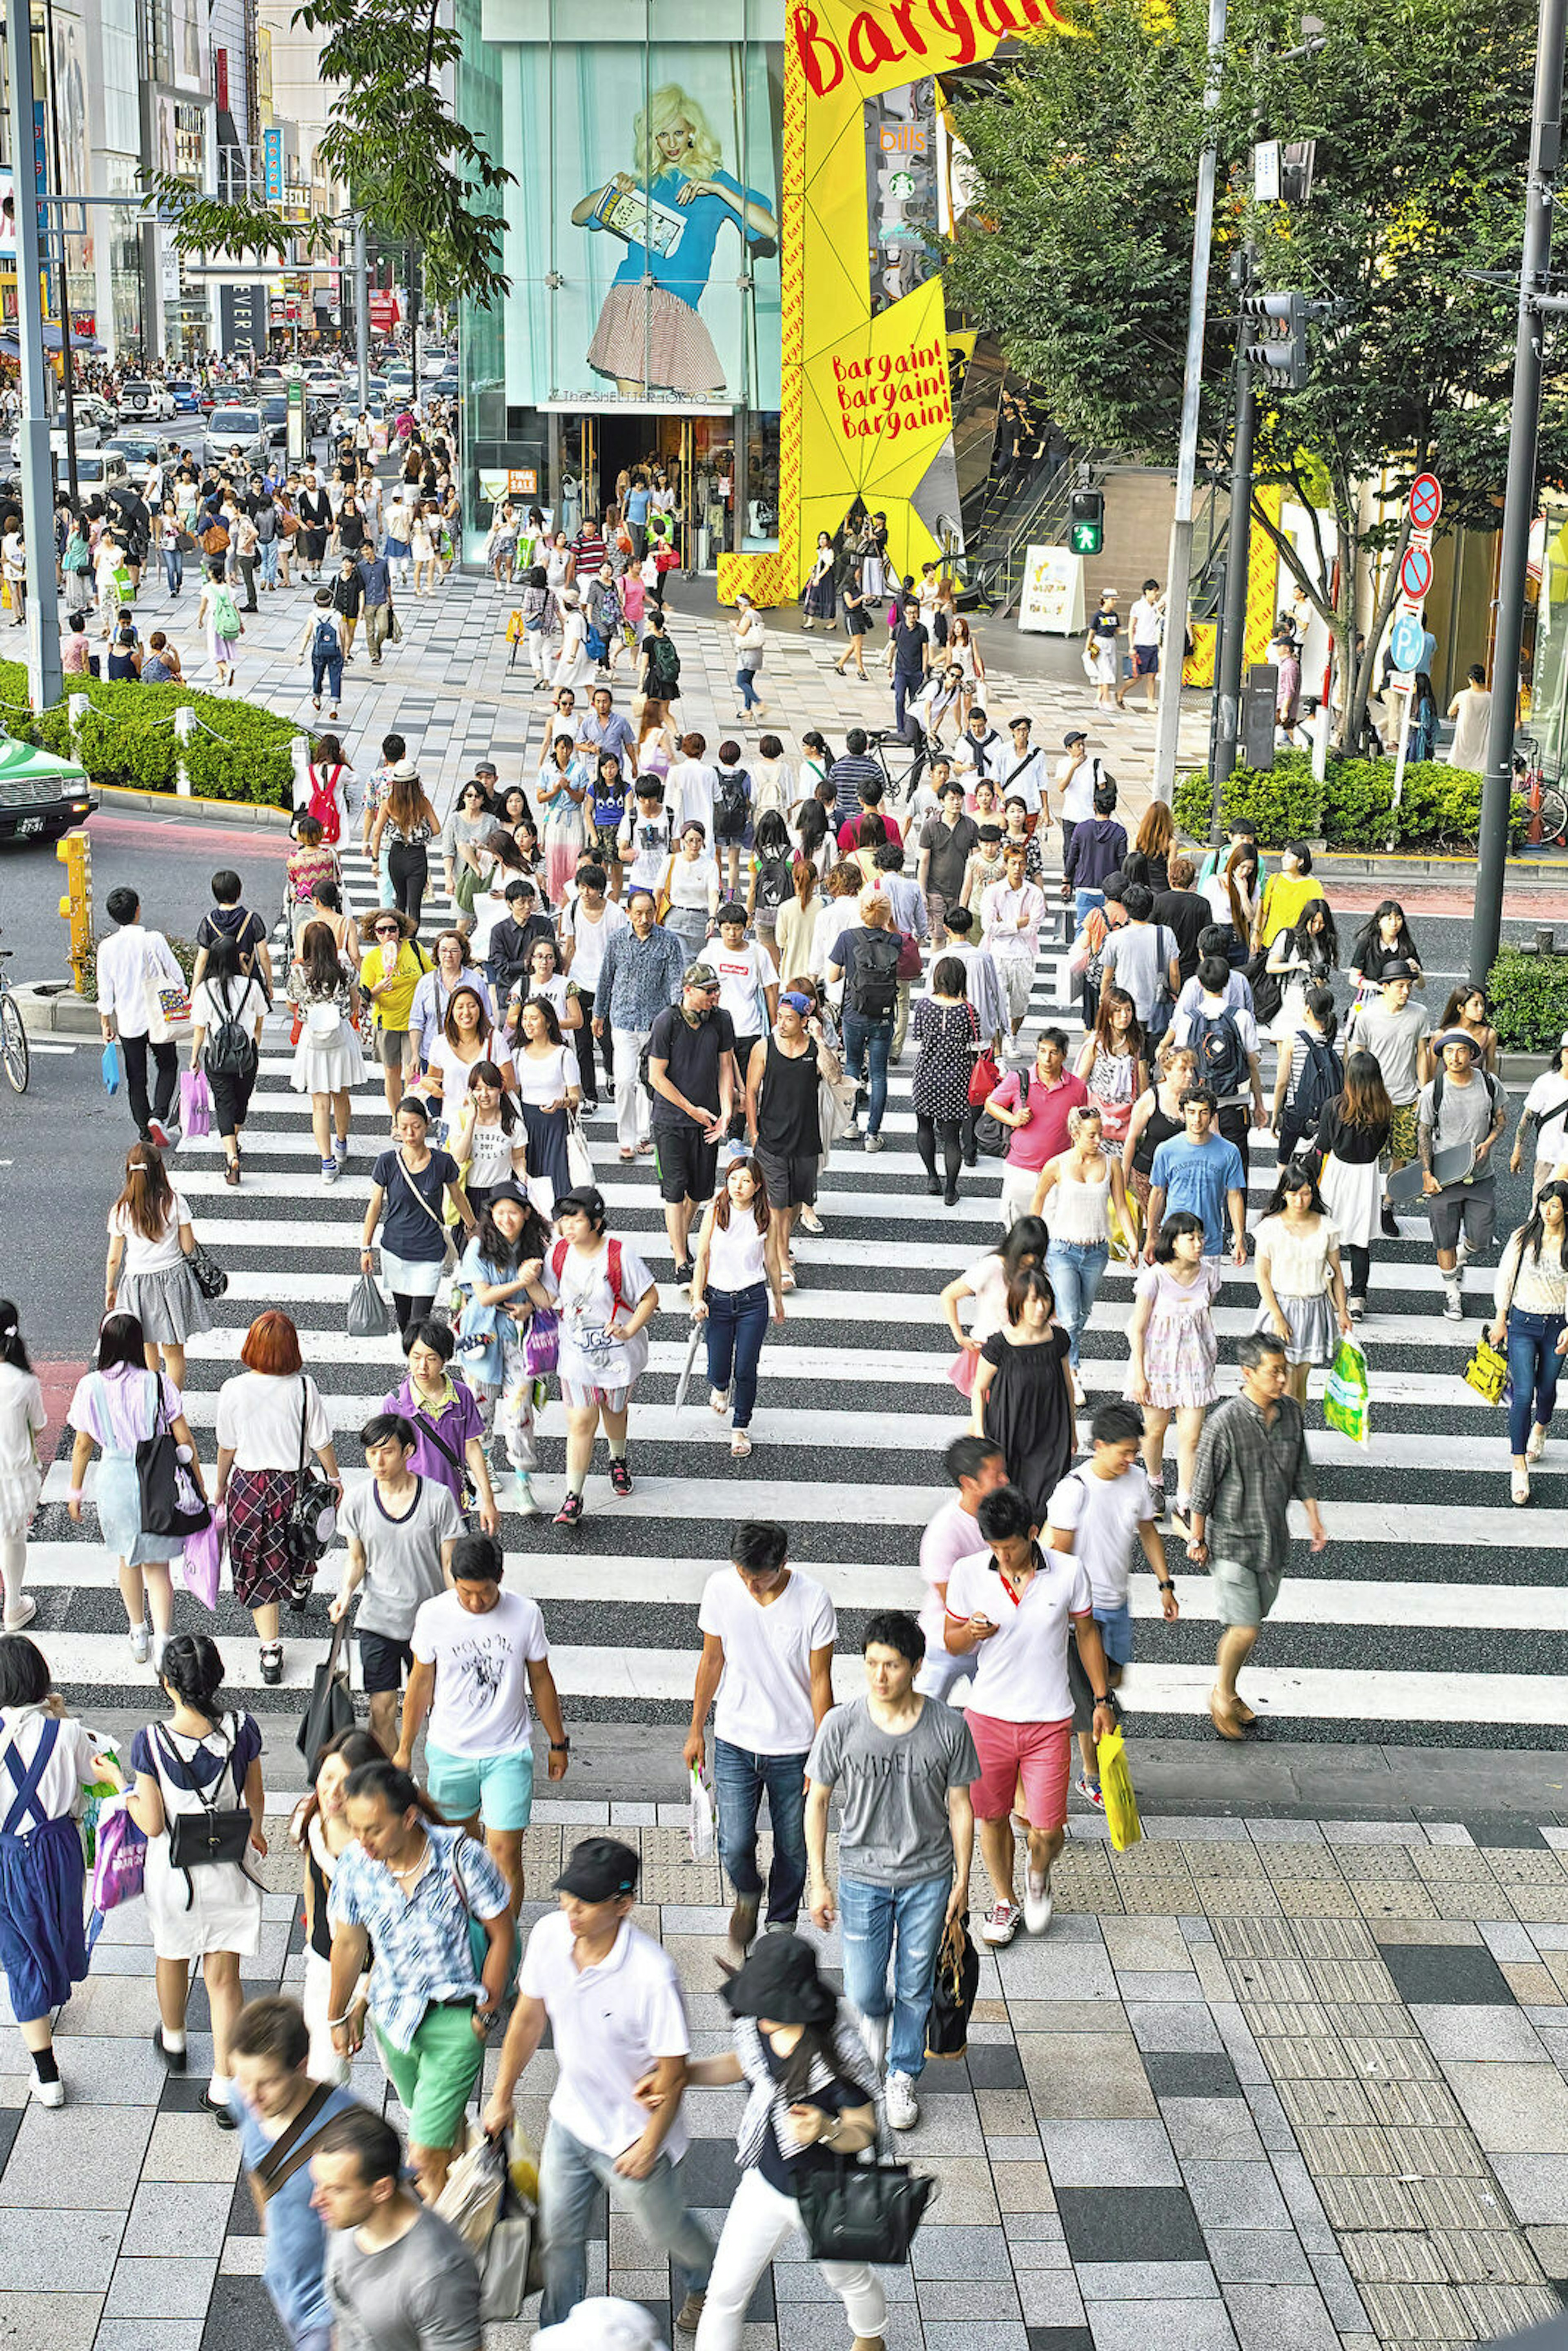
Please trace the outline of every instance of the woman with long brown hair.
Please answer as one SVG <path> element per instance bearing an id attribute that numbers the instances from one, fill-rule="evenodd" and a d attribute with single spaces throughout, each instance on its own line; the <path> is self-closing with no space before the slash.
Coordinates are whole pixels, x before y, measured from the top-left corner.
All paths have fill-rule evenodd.
<path id="1" fill-rule="evenodd" d="M 1251 940 L 1258 915 L 1260 875 L 1259 852 L 1253 841 L 1241 840 L 1230 850 L 1223 867 L 1200 886 L 1200 893 L 1208 901 L 1217 923 L 1233 926 L 1243 947 Z"/>
<path id="2" fill-rule="evenodd" d="M 1157 1053 L 1150 1086 L 1134 1102 L 1123 1147 L 1123 1175 L 1144 1209 L 1147 1208 L 1151 1189 L 1151 1173 L 1154 1155 L 1161 1143 L 1185 1133 L 1180 1105 L 1183 1092 L 1197 1082 L 1197 1057 L 1194 1046 L 1175 1044 L 1168 1034 Z"/>
<path id="3" fill-rule="evenodd" d="M 158 1370 L 160 1359 L 176 1388 L 183 1384 L 187 1336 L 212 1329 L 212 1318 L 190 1263 L 195 1242 L 188 1203 L 171 1185 L 162 1155 L 152 1144 L 138 1143 L 127 1155 L 121 1190 L 109 1214 L 104 1312 L 133 1314 L 141 1325 L 147 1369 Z"/>
<path id="4" fill-rule="evenodd" d="M 428 879 L 428 844 L 440 831 L 440 822 L 413 762 L 404 758 L 392 768 L 385 798 L 372 828 L 369 852 L 373 863 L 380 859 L 383 833 L 389 841 L 387 869 L 398 910 L 410 915 L 417 927 Z"/>
<path id="5" fill-rule="evenodd" d="M 1372 1242 L 1379 1225 L 1381 1182 L 1378 1161 L 1388 1142 L 1393 1113 L 1378 1061 L 1373 1054 L 1356 1050 L 1346 1057 L 1343 1088 L 1320 1113 L 1314 1147 L 1323 1155 L 1319 1177 L 1321 1195 L 1349 1266 L 1348 1307 L 1352 1320 L 1359 1320 L 1365 1311 Z"/>
<path id="6" fill-rule="evenodd" d="M 347 1162 L 351 1089 L 362 1080 L 363 1063 L 355 1021 L 360 1003 L 358 967 L 340 956 L 331 928 L 325 922 L 313 921 L 306 925 L 287 983 L 287 997 L 298 1015 L 298 1039 L 290 1088 L 310 1095 L 313 1129 L 324 1182 L 335 1182 Z"/>
<path id="7" fill-rule="evenodd" d="M 453 989 L 440 1035 L 428 1040 L 421 1091 L 437 1102 L 446 1121 L 454 1124 L 464 1104 L 470 1073 L 482 1062 L 498 1066 L 505 1086 L 516 1090 L 516 1078 L 509 1044 L 494 1025 L 478 986 L 465 980 Z"/>
<path id="8" fill-rule="evenodd" d="M 692 1288 L 694 1321 L 706 1323 L 707 1364 L 713 1410 L 722 1417 L 733 1406 L 731 1457 L 747 1458 L 752 1449 L 749 1428 L 756 1400 L 759 1358 L 769 1319 L 781 1325 L 785 1318 L 782 1265 L 773 1228 L 766 1181 L 759 1162 L 750 1157 L 731 1161 L 723 1188 L 706 1207 L 696 1244 Z"/>
<path id="9" fill-rule="evenodd" d="M 1141 881 L 1157 893 L 1169 891 L 1168 861 L 1175 843 L 1175 829 L 1170 808 L 1161 800 L 1151 801 L 1138 828 L 1133 849 L 1124 862 L 1124 882 Z"/>
<path id="10" fill-rule="evenodd" d="M 1113 983 L 1102 989 L 1093 1027 L 1079 1056 L 1075 1071 L 1087 1087 L 1091 1103 L 1101 1112 L 1103 1140 L 1119 1147 L 1125 1142 L 1134 1107 L 1148 1083 L 1145 1039 L 1133 996 Z"/>
<path id="11" fill-rule="evenodd" d="M 818 875 L 814 863 L 805 856 L 795 857 L 791 869 L 792 894 L 780 904 L 774 915 L 773 944 L 777 967 L 782 975 L 804 969 L 810 965 L 819 911 Z"/>

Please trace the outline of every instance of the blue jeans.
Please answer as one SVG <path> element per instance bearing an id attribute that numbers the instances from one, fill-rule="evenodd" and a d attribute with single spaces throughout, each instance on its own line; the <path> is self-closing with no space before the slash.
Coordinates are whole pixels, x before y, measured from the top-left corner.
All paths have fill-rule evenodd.
<path id="1" fill-rule="evenodd" d="M 587 2294 L 585 2247 L 591 2211 L 598 2187 L 604 2187 L 612 2207 L 628 2212 L 651 2246 L 672 2257 L 685 2273 L 688 2290 L 706 2290 L 715 2250 L 706 2230 L 685 2208 L 679 2168 L 662 2152 L 647 2179 L 634 2181 L 616 2174 L 612 2158 L 585 2146 L 552 2118 L 548 2126 L 539 2165 L 539 2219 L 544 2281 L 540 2324 L 547 2326 L 563 2321 Z"/>
<path id="2" fill-rule="evenodd" d="M 1507 1320 L 1506 1344 L 1511 1393 L 1509 1404 L 1510 1451 L 1514 1457 L 1524 1455 L 1531 1426 L 1548 1426 L 1554 1408 L 1557 1384 L 1563 1360 L 1555 1350 L 1564 1327 L 1563 1317 L 1542 1315 L 1511 1307 Z"/>
<path id="3" fill-rule="evenodd" d="M 774 1849 L 768 1889 L 767 1923 L 794 1929 L 805 1885 L 807 1860 L 803 1824 L 805 1754 L 760 1754 L 745 1750 L 715 1735 L 714 1784 L 718 1820 L 718 1840 L 721 1863 L 737 1896 L 757 1897 L 763 1891 L 757 1856 L 757 1823 L 762 1794 L 767 1792 Z"/>
<path id="4" fill-rule="evenodd" d="M 758 1282 L 739 1291 L 727 1291 L 708 1287 L 704 1293 L 708 1313 L 706 1331 L 707 1369 L 710 1386 L 718 1390 L 730 1387 L 733 1366 L 734 1394 L 733 1426 L 737 1429 L 747 1427 L 755 1407 L 759 1358 L 768 1322 L 768 1293 L 766 1282 Z"/>
<path id="5" fill-rule="evenodd" d="M 330 697 L 335 705 L 340 697 L 343 662 L 341 652 L 332 656 L 311 656 L 312 695 L 319 701 L 324 678 L 329 680 Z"/>
<path id="6" fill-rule="evenodd" d="M 738 666 L 736 674 L 736 682 L 741 696 L 744 708 L 748 711 L 758 705 L 759 699 L 755 691 L 756 670 L 743 666 Z"/>
<path id="7" fill-rule="evenodd" d="M 1058 1316 L 1070 1336 L 1070 1363 L 1075 1371 L 1080 1364 L 1080 1339 L 1088 1321 L 1110 1254 L 1107 1244 L 1052 1241 L 1049 1242 L 1047 1270 L 1056 1301 Z"/>
<path id="8" fill-rule="evenodd" d="M 278 540 L 275 538 L 259 543 L 259 555 L 262 583 L 267 587 L 275 587 L 278 577 L 279 551 Z"/>
<path id="9" fill-rule="evenodd" d="M 178 548 L 166 548 L 162 551 L 167 588 L 172 595 L 181 592 L 183 575 L 183 556 Z"/>
<path id="10" fill-rule="evenodd" d="M 882 1020 L 873 1020 L 846 1008 L 842 1015 L 843 1069 L 857 1086 L 857 1096 L 866 1089 L 869 1063 L 869 1110 L 866 1130 L 871 1136 L 878 1134 L 884 1113 L 887 1094 L 887 1072 L 894 1027 L 892 1015 Z"/>
<path id="11" fill-rule="evenodd" d="M 1088 913 L 1104 904 L 1104 894 L 1103 889 L 1077 887 L 1074 895 L 1074 918 L 1075 929 L 1081 927 L 1086 919 Z"/>
<path id="12" fill-rule="evenodd" d="M 892 2015 L 887 2054 L 887 2070 L 917 2078 L 925 2066 L 926 2026 L 935 1974 L 952 1882 L 949 1875 L 897 1889 L 853 1879 L 841 1869 L 839 1893 L 845 1997 L 864 2018 L 878 2019 Z M 888 1991 L 889 1957 L 893 1959 L 893 1992 Z"/>

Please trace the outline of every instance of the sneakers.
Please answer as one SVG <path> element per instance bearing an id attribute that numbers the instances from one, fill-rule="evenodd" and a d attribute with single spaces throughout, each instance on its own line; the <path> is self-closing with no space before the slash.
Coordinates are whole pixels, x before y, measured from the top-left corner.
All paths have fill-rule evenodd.
<path id="1" fill-rule="evenodd" d="M 873 2067 L 880 2074 L 885 2062 L 891 2020 L 889 2016 L 874 2017 L 857 2012 L 856 2022 L 859 2036 Z"/>
<path id="2" fill-rule="evenodd" d="M 980 1928 L 981 1940 L 994 1948 L 1010 1944 L 1016 1935 L 1019 1923 L 1019 1913 L 1011 1902 L 998 1899 L 983 1917 Z"/>
<path id="3" fill-rule="evenodd" d="M 611 1459 L 609 1473 L 612 1489 L 617 1497 L 624 1498 L 632 1494 L 633 1483 L 628 1462 L 623 1457 Z"/>
<path id="4" fill-rule="evenodd" d="M 338 1179 L 341 1171 L 341 1164 L 335 1154 L 321 1159 L 321 1172 L 323 1182 L 327 1184 L 334 1184 Z"/>
<path id="5" fill-rule="evenodd" d="M 261 1681 L 266 1687 L 278 1687 L 282 1680 L 283 1649 L 281 1642 L 261 1644 L 259 1655 L 259 1667 Z"/>
<path id="6" fill-rule="evenodd" d="M 6 1611 L 4 1619 L 4 1628 L 6 1633 L 18 1632 L 37 1616 L 37 1604 L 34 1596 L 23 1594 L 15 1611 Z"/>
<path id="7" fill-rule="evenodd" d="M 675 2330 L 683 2333 L 695 2335 L 700 2324 L 706 2304 L 706 2292 L 693 2290 L 687 2294 L 674 2320 Z"/>
<path id="8" fill-rule="evenodd" d="M 1353 1322 L 1358 1322 L 1364 1319 L 1366 1311 L 1366 1301 L 1364 1296 L 1353 1294 L 1347 1298 L 1347 1309 Z"/>
<path id="9" fill-rule="evenodd" d="M 584 1515 L 583 1498 L 580 1493 L 568 1492 L 554 1517 L 554 1524 L 560 1527 L 575 1527 L 580 1524 Z"/>
<path id="10" fill-rule="evenodd" d="M 183 1133 L 177 1123 L 152 1115 L 148 1122 L 148 1132 L 152 1141 L 162 1150 L 166 1151 L 177 1148 Z"/>
<path id="11" fill-rule="evenodd" d="M 514 1493 L 509 1507 L 518 1517 L 530 1518 L 539 1514 L 540 1506 L 533 1491 L 530 1477 L 518 1472 L 516 1477 Z"/>
<path id="12" fill-rule="evenodd" d="M 1400 1228 L 1393 1207 L 1385 1200 L 1381 1210 L 1380 1229 L 1384 1237 L 1393 1239 L 1401 1238 Z"/>
<path id="13" fill-rule="evenodd" d="M 873 1134 L 867 1132 L 863 1138 L 863 1148 L 866 1153 L 880 1153 L 883 1147 L 883 1139 L 880 1134 Z"/>
<path id="14" fill-rule="evenodd" d="M 760 1895 L 738 1895 L 732 1908 L 729 1923 L 729 1939 L 743 1954 L 748 1950 L 757 1935 L 760 1901 Z"/>
<path id="15" fill-rule="evenodd" d="M 1458 1266 L 1461 1270 L 1470 1259 L 1471 1250 L 1467 1238 L 1461 1235 L 1458 1243 L 1456 1257 Z"/>
<path id="16" fill-rule="evenodd" d="M 1100 1781 L 1091 1780 L 1086 1772 L 1080 1772 L 1075 1784 L 1081 1796 L 1095 1809 L 1103 1812 L 1104 1808 L 1104 1800 Z"/>
<path id="17" fill-rule="evenodd" d="M 1445 1280 L 1443 1285 L 1444 1294 L 1442 1312 L 1445 1318 L 1452 1322 L 1463 1322 L 1463 1310 L 1461 1288 L 1458 1280 Z"/>
<path id="18" fill-rule="evenodd" d="M 349 1143 L 347 1138 L 334 1139 L 333 1147 L 333 1155 L 340 1168 L 347 1164 L 349 1154 Z"/>
<path id="19" fill-rule="evenodd" d="M 44 2081 L 35 2066 L 29 2073 L 29 2095 L 36 2103 L 47 2108 L 57 2109 L 63 2107 L 66 2102 L 65 2085 L 57 2074 L 53 2080 Z"/>
<path id="20" fill-rule="evenodd" d="M 894 2131 L 906 2131 L 914 2128 L 919 2121 L 919 2109 L 913 2078 L 904 2074 L 894 2072 L 889 2074 L 886 2084 L 886 2113 L 889 2125 Z"/>
<path id="21" fill-rule="evenodd" d="M 1049 1868 L 1041 1874 L 1026 1868 L 1025 1895 L 1023 1911 L 1025 1928 L 1030 1935 L 1041 1935 L 1048 1929 L 1053 1912 L 1053 1900 L 1051 1891 Z"/>
<path id="22" fill-rule="evenodd" d="M 151 1654 L 151 1637 L 149 1630 L 144 1622 L 131 1627 L 130 1633 L 130 1645 L 133 1661 L 140 1665 L 145 1665 L 149 1660 Z"/>

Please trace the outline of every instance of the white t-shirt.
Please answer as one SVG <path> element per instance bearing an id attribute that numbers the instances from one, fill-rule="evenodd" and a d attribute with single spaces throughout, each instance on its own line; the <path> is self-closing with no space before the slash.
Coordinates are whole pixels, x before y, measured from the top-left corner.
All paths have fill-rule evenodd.
<path id="1" fill-rule="evenodd" d="M 1128 622 L 1129 641 L 1132 647 L 1158 647 L 1163 632 L 1164 619 L 1159 605 L 1153 600 L 1141 597 L 1131 607 Z"/>
<path id="2" fill-rule="evenodd" d="M 0 1478 L 33 1472 L 38 1466 L 34 1434 L 46 1428 L 47 1415 L 37 1376 L 9 1364 L 0 1362 Z"/>
<path id="3" fill-rule="evenodd" d="M 1088 1464 L 1066 1476 L 1052 1491 L 1048 1506 L 1048 1525 L 1054 1531 L 1076 1530 L 1073 1554 L 1087 1570 L 1096 1607 L 1119 1609 L 1127 1604 L 1133 1548 L 1139 1525 L 1155 1515 L 1146 1472 L 1135 1462 L 1120 1478 L 1102 1479 Z"/>
<path id="4" fill-rule="evenodd" d="M 733 1565 L 726 1565 L 707 1579 L 699 1609 L 699 1630 L 722 1641 L 726 1659 L 715 1710 L 715 1735 L 749 1752 L 769 1754 L 806 1753 L 810 1747 L 816 1728 L 810 1702 L 810 1661 L 812 1651 L 834 1644 L 836 1614 L 826 1591 L 811 1578 L 792 1567 L 786 1588 L 766 1607 L 753 1599 Z"/>
<path id="5" fill-rule="evenodd" d="M 209 1046 L 214 1032 L 226 1019 L 233 1019 L 248 1034 L 254 1034 L 255 1022 L 265 1015 L 267 999 L 259 981 L 248 976 L 238 982 L 214 983 L 204 979 L 192 991 L 192 1025 L 205 1030 Z"/>
<path id="6" fill-rule="evenodd" d="M 1070 822 L 1087 821 L 1093 816 L 1092 795 L 1099 778 L 1100 763 L 1097 758 L 1087 757 L 1070 773 L 1070 761 L 1064 758 L 1058 766 L 1056 778 L 1060 798 L 1060 814 Z"/>
<path id="7" fill-rule="evenodd" d="M 1045 1552 L 1020 1601 L 1015 1604 L 985 1549 L 956 1562 L 947 1583 L 947 1615 L 963 1623 L 979 1613 L 999 1628 L 971 1654 L 972 1684 L 969 1704 L 977 1713 L 1016 1723 L 1055 1723 L 1069 1719 L 1073 1711 L 1068 1679 L 1066 1646 L 1071 1635 L 1070 1620 L 1092 1614 L 1092 1592 L 1086 1566 L 1072 1555 Z"/>
<path id="8" fill-rule="evenodd" d="M 705 957 L 721 983 L 720 1008 L 729 1015 L 737 1037 L 763 1035 L 768 1025 L 766 998 L 762 991 L 776 977 L 771 959 L 755 942 L 744 943 L 738 949 L 727 948 L 716 936 L 705 950 Z"/>
<path id="9" fill-rule="evenodd" d="M 549 2105 L 549 2116 L 582 2144 L 614 2158 L 640 2137 L 648 2118 L 632 2095 L 636 2085 L 656 2059 L 690 2053 L 690 2035 L 674 1964 L 658 1943 L 625 1920 L 608 1957 L 597 1966 L 579 1970 L 573 1956 L 574 1936 L 565 1915 L 558 1911 L 541 1920 L 528 1938 L 518 1978 L 519 1995 L 542 2001 L 550 2020 L 559 2078 Z M 677 2118 L 663 2143 L 663 2152 L 677 2162 L 689 2144 L 684 2120 Z"/>
<path id="10" fill-rule="evenodd" d="M 169 1222 L 160 1238 L 149 1240 L 131 1225 L 127 1210 L 117 1205 L 110 1212 L 107 1228 L 110 1237 L 122 1236 L 126 1243 L 120 1275 L 121 1280 L 140 1274 L 164 1270 L 177 1266 L 181 1259 L 180 1228 L 192 1222 L 190 1208 L 183 1196 L 175 1191 Z"/>
<path id="11" fill-rule="evenodd" d="M 1534 1141 L 1535 1159 L 1559 1161 L 1568 1155 L 1568 1083 L 1552 1070 L 1537 1078 L 1530 1089 L 1523 1106 L 1526 1113 L 1533 1113 L 1540 1121 Z"/>
<path id="12" fill-rule="evenodd" d="M 673 821 L 669 810 L 662 806 L 651 814 L 640 808 L 627 812 L 618 831 L 618 842 L 624 861 L 631 852 L 624 885 L 657 889 L 673 850 Z"/>
<path id="13" fill-rule="evenodd" d="M 234 1467 L 246 1471 L 298 1469 L 300 1461 L 302 1404 L 304 1407 L 307 1455 L 332 1443 L 331 1422 L 314 1381 L 307 1374 L 272 1375 L 246 1371 L 225 1381 L 218 1393 L 215 1418 L 215 1437 L 218 1447 L 234 1451 Z"/>
<path id="14" fill-rule="evenodd" d="M 445 1592 L 419 1607 L 411 1640 L 415 1659 L 435 1667 L 435 1686 L 427 1728 L 428 1742 L 446 1754 L 465 1759 L 488 1758 L 527 1750 L 531 1735 L 527 1665 L 543 1661 L 549 1654 L 541 1611 L 533 1598 L 503 1590 L 494 1608 L 478 1615 L 465 1610 L 455 1592 Z"/>
<path id="15" fill-rule="evenodd" d="M 676 820 L 676 831 L 692 820 L 703 823 L 707 840 L 711 842 L 713 834 L 714 802 L 717 788 L 716 771 L 712 766 L 698 760 L 683 758 L 672 766 L 666 782 L 666 806 Z"/>
<path id="16" fill-rule="evenodd" d="M 559 925 L 561 939 L 574 941 L 570 976 L 580 988 L 591 994 L 596 990 L 605 948 L 612 935 L 630 927 L 628 917 L 622 906 L 608 898 L 598 918 L 591 918 L 578 901 L 563 910 Z"/>

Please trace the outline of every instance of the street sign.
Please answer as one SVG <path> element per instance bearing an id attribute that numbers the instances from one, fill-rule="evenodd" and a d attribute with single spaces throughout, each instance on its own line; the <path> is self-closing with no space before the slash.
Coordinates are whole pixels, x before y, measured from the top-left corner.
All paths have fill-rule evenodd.
<path id="1" fill-rule="evenodd" d="M 1431 589 L 1433 569 L 1431 555 L 1425 546 L 1411 546 L 1406 552 L 1401 565 L 1400 584 L 1402 594 L 1416 605 L 1421 604 Z"/>
<path id="2" fill-rule="evenodd" d="M 1441 511 L 1443 499 L 1441 486 L 1436 476 L 1425 472 L 1415 479 L 1409 493 L 1408 507 L 1411 521 L 1419 529 L 1430 529 L 1436 525 Z"/>
<path id="3" fill-rule="evenodd" d="M 1426 632 L 1417 615 L 1402 611 L 1396 620 L 1390 640 L 1390 650 L 1395 667 L 1400 672 L 1412 673 L 1422 667 L 1426 643 Z"/>

